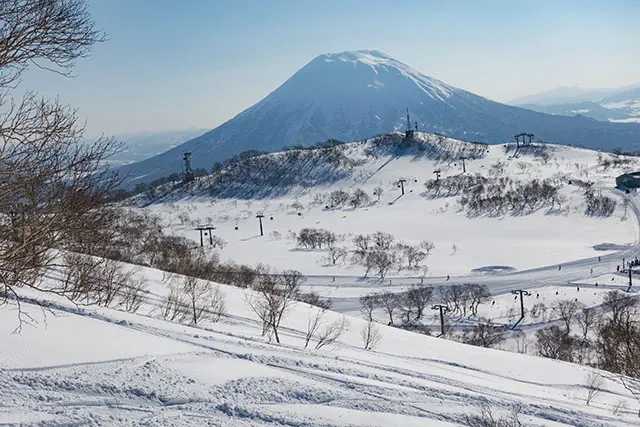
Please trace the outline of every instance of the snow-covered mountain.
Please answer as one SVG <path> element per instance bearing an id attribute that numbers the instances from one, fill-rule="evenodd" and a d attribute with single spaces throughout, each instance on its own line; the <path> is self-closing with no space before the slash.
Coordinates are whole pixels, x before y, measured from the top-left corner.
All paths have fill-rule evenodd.
<path id="1" fill-rule="evenodd" d="M 560 87 L 533 94 L 519 97 L 506 102 L 510 105 L 518 106 L 528 104 L 532 104 L 541 106 L 584 102 L 588 101 L 592 101 L 617 92 L 622 89 L 585 89 L 574 86 L 568 87 Z"/>
<path id="2" fill-rule="evenodd" d="M 618 147 L 640 148 L 640 125 L 603 123 L 583 118 L 570 118 L 543 114 L 498 103 L 426 76 L 381 52 L 373 50 L 319 55 L 264 99 L 217 128 L 153 158 L 121 168 L 121 172 L 131 176 L 130 185 L 148 181 L 180 171 L 183 152 L 191 152 L 193 166 L 209 169 L 216 162 L 247 150 L 273 151 L 296 144 L 308 144 L 329 139 L 352 141 L 407 128 L 406 109 L 410 110 L 412 128 L 416 123 L 421 131 L 443 134 L 465 140 L 497 143 L 512 140 L 514 133 L 533 132 L 540 139 L 562 144 L 575 144 L 606 149 Z"/>
<path id="3" fill-rule="evenodd" d="M 640 86 L 628 87 L 615 90 L 584 90 L 577 88 L 566 88 L 576 90 L 565 92 L 559 89 L 514 100 L 511 104 L 538 112 L 557 115 L 572 116 L 579 114 L 583 116 L 598 120 L 626 123 L 640 123 Z"/>

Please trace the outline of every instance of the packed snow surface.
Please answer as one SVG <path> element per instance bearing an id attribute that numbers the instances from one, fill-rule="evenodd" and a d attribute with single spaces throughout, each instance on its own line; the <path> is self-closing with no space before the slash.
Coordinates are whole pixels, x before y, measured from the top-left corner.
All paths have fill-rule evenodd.
<path id="1" fill-rule="evenodd" d="M 20 335 L 11 334 L 17 325 L 16 312 L 0 310 L 0 333 L 4 338 L 0 353 L 0 423 L 28 425 L 204 425 L 246 426 L 250 425 L 331 426 L 447 426 L 464 425 L 465 416 L 476 414 L 481 404 L 488 404 L 496 414 L 507 414 L 515 404 L 521 406 L 520 420 L 537 425 L 627 426 L 639 424 L 635 401 L 613 377 L 607 377 L 605 391 L 587 407 L 585 380 L 591 368 L 535 357 L 469 346 L 379 325 L 382 339 L 374 350 L 363 351 L 360 334 L 365 322 L 359 318 L 347 317 L 348 328 L 336 344 L 316 350 L 302 348 L 308 319 L 317 309 L 298 303 L 284 318 L 281 346 L 270 342 L 260 335 L 261 327 L 245 301 L 248 291 L 222 285 L 229 312 L 220 322 L 193 326 L 173 324 L 154 318 L 152 307 L 144 307 L 141 316 L 95 307 L 79 309 L 61 301 L 51 308 L 44 322 L 41 309 L 26 303 L 21 308 L 37 322 L 24 326 Z M 325 323 L 340 319 L 340 315 L 327 311 Z M 159 280 L 160 275 L 149 270 L 145 272 Z M 613 416 L 613 407 L 626 408 Z M 162 282 L 156 282 L 153 289 L 162 288 Z"/>

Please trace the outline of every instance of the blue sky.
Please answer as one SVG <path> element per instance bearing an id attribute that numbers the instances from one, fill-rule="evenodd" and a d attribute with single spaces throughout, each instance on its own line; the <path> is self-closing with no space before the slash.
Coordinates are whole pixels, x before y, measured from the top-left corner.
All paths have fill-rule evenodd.
<path id="1" fill-rule="evenodd" d="M 640 0 L 538 0 L 534 1 L 448 0 L 321 0 L 87 0 L 98 26 L 107 32 L 110 40 L 95 47 L 92 56 L 78 62 L 75 78 L 68 79 L 38 70 L 29 71 L 23 79 L 23 87 L 33 89 L 77 107 L 81 118 L 86 119 L 88 135 L 191 128 L 213 128 L 259 100 L 320 53 L 376 48 L 428 75 L 484 96 L 501 101 L 561 86 L 616 87 L 640 83 Z"/>

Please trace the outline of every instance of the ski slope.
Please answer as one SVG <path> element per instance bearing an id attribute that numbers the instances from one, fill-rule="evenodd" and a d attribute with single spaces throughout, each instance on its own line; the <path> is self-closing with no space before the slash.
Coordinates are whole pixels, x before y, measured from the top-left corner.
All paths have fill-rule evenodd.
<path id="1" fill-rule="evenodd" d="M 488 404 L 496 414 L 507 414 L 513 405 L 521 405 L 520 420 L 528 425 L 561 426 L 619 426 L 640 425 L 636 415 L 638 404 L 613 376 L 606 375 L 606 389 L 587 406 L 585 379 L 592 369 L 553 360 L 469 346 L 379 325 L 382 339 L 374 350 L 363 351 L 360 333 L 364 320 L 348 316 L 348 328 L 335 345 L 317 350 L 303 348 L 308 318 L 317 309 L 298 302 L 283 321 L 281 346 L 267 341 L 261 334 L 260 325 L 246 303 L 247 290 L 222 285 L 229 313 L 220 322 L 191 326 L 160 321 L 149 303 L 136 315 L 98 307 L 78 308 L 59 300 L 45 313 L 35 305 L 23 303 L 22 309 L 33 318 L 32 324 L 24 326 L 20 335 L 10 333 L 18 325 L 15 311 L 0 309 L 0 333 L 4 337 L 0 349 L 0 424 L 41 425 L 145 425 L 149 426 L 194 425 L 254 426 L 267 425 L 312 426 L 448 426 L 465 425 L 465 416 L 476 414 L 481 404 Z M 159 272 L 148 269 L 140 272 L 148 277 L 155 292 L 163 290 Z M 337 313 L 327 312 L 325 323 L 341 318 Z"/>
<path id="2" fill-rule="evenodd" d="M 356 165 L 349 176 L 331 184 L 304 188 L 294 188 L 285 196 L 256 199 L 211 198 L 202 192 L 192 194 L 179 190 L 165 202 L 153 204 L 145 208 L 162 216 L 169 231 L 192 239 L 199 245 L 199 233 L 193 229 L 201 223 L 216 226 L 215 234 L 227 242 L 223 249 L 214 249 L 222 260 L 253 265 L 261 263 L 281 269 L 297 269 L 307 276 L 307 287 L 336 300 L 335 308 L 347 312 L 358 311 L 359 305 L 357 299 L 360 295 L 385 288 L 400 290 L 416 282 L 435 284 L 475 282 L 485 284 L 497 294 L 522 287 L 527 288 L 589 280 L 593 273 L 604 274 L 614 271 L 624 258 L 630 259 L 638 255 L 638 200 L 635 193 L 627 194 L 613 188 L 616 176 L 640 166 L 634 157 L 621 167 L 602 168 L 599 158 L 610 159 L 611 155 L 573 147 L 549 145 L 550 160 L 544 160 L 537 156 L 507 154 L 502 146 L 488 146 L 485 158 L 466 160 L 466 173 L 487 175 L 499 163 L 505 175 L 517 180 L 556 178 L 564 183 L 560 191 L 566 200 L 561 209 L 541 209 L 532 214 L 518 215 L 468 217 L 459 207 L 456 197 L 428 198 L 423 195 L 425 181 L 434 177 L 434 170 L 440 170 L 442 178 L 462 173 L 460 161 L 431 160 L 410 155 L 383 155 L 373 158 L 365 154 L 371 147 L 371 141 L 348 144 L 345 153 Z M 334 265 L 328 261 L 326 251 L 301 250 L 290 236 L 306 227 L 327 229 L 343 236 L 343 246 L 348 250 L 353 249 L 351 241 L 356 234 L 381 231 L 390 233 L 399 240 L 414 244 L 427 239 L 436 246 L 419 269 L 391 271 L 383 282 L 374 278 L 363 279 L 364 268 L 343 260 Z M 593 181 L 595 189 L 617 200 L 616 211 L 608 218 L 585 216 L 583 190 L 570 181 Z M 338 190 L 352 191 L 359 187 L 372 197 L 371 203 L 364 207 L 327 209 L 325 203 L 317 203 L 317 197 Z M 259 235 L 258 213 L 264 214 L 264 236 Z M 399 178 L 406 179 L 404 196 L 397 185 Z M 379 201 L 372 194 L 378 186 L 384 190 Z M 418 134 L 417 138 L 429 139 L 430 135 Z"/>

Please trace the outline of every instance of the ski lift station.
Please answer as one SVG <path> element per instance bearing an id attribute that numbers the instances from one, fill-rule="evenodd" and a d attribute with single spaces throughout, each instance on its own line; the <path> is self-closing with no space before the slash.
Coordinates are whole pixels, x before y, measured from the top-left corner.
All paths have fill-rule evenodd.
<path id="1" fill-rule="evenodd" d="M 616 178 L 616 187 L 622 189 L 635 189 L 640 188 L 640 172 L 634 172 L 621 175 Z"/>

